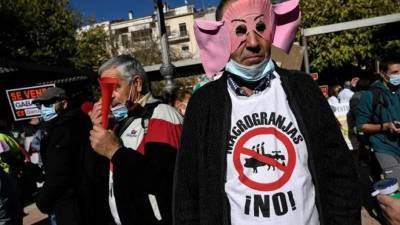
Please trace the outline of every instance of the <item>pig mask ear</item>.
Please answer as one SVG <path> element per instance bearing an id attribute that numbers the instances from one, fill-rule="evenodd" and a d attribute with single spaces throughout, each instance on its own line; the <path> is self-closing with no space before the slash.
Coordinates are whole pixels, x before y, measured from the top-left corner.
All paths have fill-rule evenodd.
<path id="1" fill-rule="evenodd" d="M 194 25 L 194 31 L 195 35 L 200 51 L 200 55 L 203 67 L 208 77 L 212 77 L 221 71 L 225 66 L 229 59 L 230 55 L 230 39 L 228 29 L 226 25 L 223 21 L 217 21 L 195 20 Z"/>
<path id="2" fill-rule="evenodd" d="M 285 2 L 273 5 L 273 9 L 275 14 L 275 23 L 276 25 L 273 42 L 273 45 L 284 50 L 285 52 L 289 52 L 291 46 L 293 42 L 300 23 L 301 15 L 299 7 L 299 0 L 290 0 Z"/>

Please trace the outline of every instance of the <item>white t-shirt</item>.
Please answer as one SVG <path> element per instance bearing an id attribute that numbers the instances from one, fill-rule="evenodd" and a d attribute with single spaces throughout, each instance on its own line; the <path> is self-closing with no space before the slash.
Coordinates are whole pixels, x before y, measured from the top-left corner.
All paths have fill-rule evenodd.
<path id="1" fill-rule="evenodd" d="M 259 93 L 248 97 L 244 96 L 238 96 L 228 87 L 229 94 L 232 100 L 231 135 L 227 151 L 227 180 L 225 188 L 230 204 L 232 225 L 319 225 L 319 217 L 315 202 L 315 191 L 311 175 L 308 168 L 308 151 L 303 136 L 298 128 L 297 121 L 288 104 L 286 95 L 282 87 L 279 75 L 275 73 L 276 78 L 271 81 L 271 86 Z"/>
<path id="2" fill-rule="evenodd" d="M 338 99 L 336 96 L 333 96 L 329 97 L 327 101 L 328 101 L 329 105 L 338 104 L 339 104 L 339 100 Z"/>

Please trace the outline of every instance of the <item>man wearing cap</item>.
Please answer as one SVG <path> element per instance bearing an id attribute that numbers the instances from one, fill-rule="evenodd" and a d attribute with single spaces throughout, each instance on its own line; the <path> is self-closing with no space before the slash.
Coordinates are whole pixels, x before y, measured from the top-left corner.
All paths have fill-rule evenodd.
<path id="1" fill-rule="evenodd" d="M 217 21 L 195 21 L 195 32 L 204 69 L 209 76 L 222 73 L 222 77 L 215 81 L 209 83 L 195 92 L 187 108 L 180 149 L 177 158 L 174 184 L 173 216 L 175 225 L 198 225 L 202 224 L 237 225 L 360 225 L 360 204 L 356 182 L 357 178 L 349 151 L 339 129 L 334 116 L 321 92 L 309 75 L 296 71 L 289 71 L 278 67 L 271 59 L 271 44 L 288 51 L 300 21 L 299 0 L 291 0 L 275 5 L 268 0 L 222 0 L 216 12 Z"/>
<path id="2" fill-rule="evenodd" d="M 83 169 L 88 161 L 87 152 L 92 153 L 92 151 L 88 151 L 89 143 L 88 138 L 91 124 L 88 116 L 83 113 L 80 109 L 71 107 L 66 91 L 61 88 L 55 87 L 50 88 L 39 97 L 32 102 L 39 105 L 44 123 L 45 134 L 40 145 L 41 147 L 40 152 L 42 159 L 45 172 L 45 181 L 43 186 L 38 195 L 36 203 L 41 212 L 49 214 L 54 214 L 57 225 L 69 225 L 94 224 L 90 214 L 90 208 L 98 207 L 87 202 L 85 202 L 88 198 L 87 194 L 93 194 L 87 190 L 88 181 L 84 181 L 88 176 L 87 171 Z M 96 212 L 101 219 L 104 216 L 102 212 Z M 101 186 L 96 187 L 100 190 Z"/>

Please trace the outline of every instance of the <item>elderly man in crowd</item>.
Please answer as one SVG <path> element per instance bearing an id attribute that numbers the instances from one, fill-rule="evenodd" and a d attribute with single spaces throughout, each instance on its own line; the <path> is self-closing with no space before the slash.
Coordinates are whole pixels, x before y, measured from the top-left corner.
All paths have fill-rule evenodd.
<path id="1" fill-rule="evenodd" d="M 100 67 L 99 72 L 102 78 L 114 78 L 118 80 L 118 84 L 112 95 L 112 104 L 111 113 L 115 124 L 114 131 L 103 129 L 101 125 L 101 107 L 106 107 L 97 102 L 91 113 L 91 118 L 94 125 L 90 138 L 92 146 L 97 153 L 107 157 L 110 161 L 109 194 L 109 203 L 112 215 L 116 224 L 128 225 L 135 224 L 151 225 L 155 224 L 166 225 L 171 224 L 171 214 L 172 184 L 176 153 L 182 128 L 182 118 L 174 108 L 155 99 L 151 93 L 149 80 L 141 64 L 134 58 L 128 55 L 121 55 L 110 59 Z"/>

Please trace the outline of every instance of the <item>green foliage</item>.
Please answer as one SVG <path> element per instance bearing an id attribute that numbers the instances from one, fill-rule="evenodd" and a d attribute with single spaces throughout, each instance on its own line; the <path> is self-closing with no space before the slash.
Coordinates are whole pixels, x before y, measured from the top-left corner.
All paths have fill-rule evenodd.
<path id="1" fill-rule="evenodd" d="M 131 48 L 129 49 L 131 54 L 140 61 L 143 66 L 158 64 L 162 64 L 162 55 L 160 47 L 160 40 L 149 39 L 144 41 L 138 42 L 131 42 Z M 169 46 L 169 53 L 171 61 L 175 61 L 182 60 L 182 59 L 190 57 L 191 55 L 183 57 L 180 50 L 177 48 L 172 47 L 174 46 Z"/>
<path id="2" fill-rule="evenodd" d="M 34 61 L 47 64 L 61 64 L 66 65 L 70 64 L 70 57 L 74 54 L 75 38 L 75 30 L 79 25 L 79 21 L 76 16 L 70 8 L 67 0 L 0 0 L 0 21 L 2 21 L 2 26 L 0 36 L 0 56 L 5 58 L 22 59 Z"/>
<path id="3" fill-rule="evenodd" d="M 156 41 L 152 39 L 149 39 L 144 41 L 138 42 L 132 42 L 132 48 L 130 49 L 131 53 L 134 57 L 140 61 L 143 66 L 158 64 L 162 64 L 162 59 L 160 47 L 159 42 Z"/>
<path id="4" fill-rule="evenodd" d="M 397 35 L 392 35 L 392 40 L 382 37 L 382 30 L 389 29 L 394 25 L 392 24 L 370 27 L 308 37 L 307 39 L 309 48 L 311 67 L 311 71 L 320 71 L 331 67 L 336 68 L 345 66 L 351 64 L 360 68 L 364 67 L 371 68 L 375 59 L 382 54 L 386 54 L 385 49 L 389 48 L 400 49 L 400 43 L 394 39 L 399 39 L 400 36 L 397 30 Z M 325 25 L 386 15 L 400 12 L 400 2 L 397 0 L 301 0 L 302 22 L 301 27 L 308 28 Z"/>
<path id="5" fill-rule="evenodd" d="M 162 64 L 162 56 L 160 48 L 160 44 L 159 39 L 155 40 L 151 38 L 141 42 L 132 42 L 130 52 L 134 57 L 140 61 L 143 66 L 158 64 Z M 177 89 L 192 89 L 194 85 L 198 82 L 198 76 L 188 77 L 178 78 L 174 79 L 176 83 Z M 156 96 L 164 96 L 163 88 L 167 85 L 165 79 L 160 81 L 153 81 L 151 84 L 152 93 Z M 179 49 L 169 45 L 169 52 L 171 61 L 174 62 L 192 56 L 190 55 L 182 56 L 182 55 Z"/>
<path id="6" fill-rule="evenodd" d="M 384 47 L 383 45 L 383 52 L 392 57 L 395 57 L 399 58 L 400 56 L 400 39 L 398 40 L 396 40 L 388 41 Z"/>
<path id="7" fill-rule="evenodd" d="M 103 26 L 95 26 L 85 31 L 81 31 L 76 34 L 76 52 L 72 60 L 74 64 L 77 69 L 90 69 L 96 72 L 101 63 L 110 57 L 106 46 L 108 39 L 107 33 L 105 31 Z"/>
<path id="8" fill-rule="evenodd" d="M 80 15 L 70 8 L 69 0 L 0 0 L 0 20 L 2 24 L 0 35 L 0 57 L 11 59 L 36 62 L 42 64 L 64 66 L 71 66 L 81 69 L 87 69 L 96 70 L 100 61 L 108 57 L 106 46 L 106 34 L 102 27 L 94 27 L 85 32 L 77 32 L 77 30 L 82 24 Z"/>

